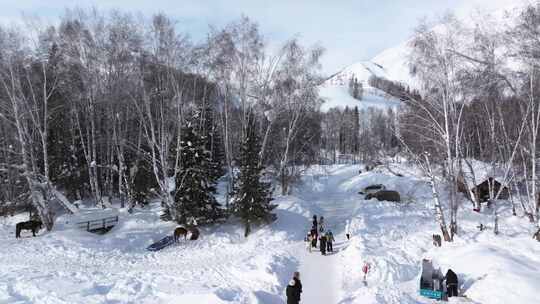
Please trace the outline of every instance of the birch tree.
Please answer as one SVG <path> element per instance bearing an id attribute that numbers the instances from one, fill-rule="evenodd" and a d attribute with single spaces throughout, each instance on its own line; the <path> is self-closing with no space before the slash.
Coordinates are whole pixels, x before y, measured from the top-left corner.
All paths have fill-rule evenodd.
<path id="1" fill-rule="evenodd" d="M 444 172 L 449 187 L 450 233 L 448 241 L 452 241 L 454 235 L 457 231 L 457 213 L 458 209 L 456 164 L 458 164 L 462 132 L 461 125 L 462 121 L 463 105 L 458 99 L 459 89 L 456 76 L 460 59 L 449 48 L 457 43 L 457 37 L 461 25 L 451 16 L 446 16 L 437 32 L 433 31 L 425 24 L 419 25 L 415 37 L 411 43 L 412 51 L 410 59 L 412 67 L 416 74 L 422 81 L 424 92 L 422 101 L 413 99 L 407 102 L 417 110 L 410 112 L 415 117 L 411 122 L 416 125 L 416 130 L 412 124 L 407 132 L 413 132 L 423 140 L 430 143 L 432 149 L 444 156 L 443 162 Z"/>

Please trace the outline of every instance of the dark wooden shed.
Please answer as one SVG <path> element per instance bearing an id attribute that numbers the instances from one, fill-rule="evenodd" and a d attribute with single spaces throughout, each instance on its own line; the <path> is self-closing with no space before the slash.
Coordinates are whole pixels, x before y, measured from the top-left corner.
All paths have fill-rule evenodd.
<path id="1" fill-rule="evenodd" d="M 494 178 L 490 177 L 481 183 L 472 188 L 472 192 L 479 198 L 480 202 L 486 202 L 490 197 L 490 192 L 495 197 L 502 187 L 502 189 L 498 199 L 508 199 L 510 193 L 508 187 L 503 187 L 501 183 Z"/>

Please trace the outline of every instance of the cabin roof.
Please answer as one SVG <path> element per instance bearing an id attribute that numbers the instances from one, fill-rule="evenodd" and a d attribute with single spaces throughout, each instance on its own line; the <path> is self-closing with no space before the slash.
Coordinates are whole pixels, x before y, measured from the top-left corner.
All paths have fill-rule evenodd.
<path id="1" fill-rule="evenodd" d="M 503 179 L 504 175 L 504 171 L 497 166 L 497 164 L 492 164 L 472 159 L 466 160 L 471 163 L 472 171 L 466 163 L 463 163 L 461 170 L 457 167 L 457 172 L 461 171 L 465 178 L 465 182 L 470 190 L 471 189 L 481 184 L 491 178 L 502 184 Z M 474 182 L 473 179 L 473 174 L 474 176 Z"/>

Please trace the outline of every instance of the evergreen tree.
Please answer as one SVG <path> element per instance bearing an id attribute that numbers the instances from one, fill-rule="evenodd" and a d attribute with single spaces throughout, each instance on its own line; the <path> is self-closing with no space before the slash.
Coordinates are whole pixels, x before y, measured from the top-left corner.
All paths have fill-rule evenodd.
<path id="1" fill-rule="evenodd" d="M 348 84 L 349 94 L 355 99 L 361 100 L 362 99 L 363 91 L 363 87 L 361 82 L 359 82 L 357 78 L 353 74 L 350 79 Z"/>
<path id="2" fill-rule="evenodd" d="M 200 134 L 204 134 L 203 140 L 206 150 L 210 152 L 211 162 L 210 178 L 214 181 L 216 181 L 225 174 L 225 170 L 224 166 L 225 162 L 224 147 L 220 132 L 215 123 L 214 116 L 215 112 L 210 103 L 205 103 L 198 111 L 198 116 L 197 120 L 199 125 L 197 129 L 199 130 Z"/>
<path id="3" fill-rule="evenodd" d="M 363 94 L 363 86 L 362 82 L 358 82 L 358 81 L 359 80 L 355 79 L 356 83 L 356 91 L 357 93 L 355 98 L 359 100 L 362 100 Z"/>
<path id="4" fill-rule="evenodd" d="M 348 85 L 348 91 L 350 95 L 354 98 L 354 82 L 355 78 L 353 74 L 349 80 Z"/>
<path id="5" fill-rule="evenodd" d="M 205 138 L 199 135 L 190 124 L 183 129 L 183 138 L 181 141 L 182 168 L 176 178 L 175 207 L 178 215 L 175 220 L 181 224 L 190 224 L 194 220 L 198 223 L 209 223 L 214 222 L 224 215 L 223 211 L 214 196 L 216 190 L 215 185 L 215 181 L 209 176 L 213 166 L 211 159 L 210 153 L 205 147 Z"/>
<path id="6" fill-rule="evenodd" d="M 357 106 L 355 106 L 353 114 L 353 153 L 357 154 L 358 152 L 359 154 L 359 142 L 360 124 L 360 120 L 359 111 Z"/>
<path id="7" fill-rule="evenodd" d="M 353 87 L 353 98 L 358 99 L 359 95 L 359 89 L 358 82 L 357 78 L 354 78 Z"/>
<path id="8" fill-rule="evenodd" d="M 271 222 L 276 219 L 276 215 L 270 212 L 277 206 L 270 203 L 272 199 L 271 196 L 270 183 L 261 181 L 263 166 L 259 164 L 259 155 L 261 147 L 261 142 L 256 130 L 256 126 L 253 115 L 250 115 L 249 119 L 246 137 L 243 142 L 241 147 L 240 164 L 240 173 L 233 194 L 234 198 L 232 206 L 233 213 L 241 219 L 245 225 L 245 237 L 247 237 L 251 231 L 252 224 L 260 222 Z"/>
<path id="9" fill-rule="evenodd" d="M 133 205 L 138 204 L 142 205 L 146 205 L 149 201 L 151 194 L 151 189 L 157 187 L 157 184 L 149 162 L 142 160 L 136 160 L 130 170 L 130 181 L 132 181 L 131 190 L 134 193 L 131 193 L 133 201 Z"/>

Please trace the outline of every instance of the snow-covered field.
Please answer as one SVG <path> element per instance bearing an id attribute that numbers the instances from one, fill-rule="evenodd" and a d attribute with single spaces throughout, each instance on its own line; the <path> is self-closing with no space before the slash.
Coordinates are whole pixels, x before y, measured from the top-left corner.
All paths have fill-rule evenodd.
<path id="1" fill-rule="evenodd" d="M 540 286 L 540 244 L 531 238 L 533 229 L 523 217 L 511 217 L 509 207 L 501 206 L 500 234 L 496 237 L 490 229 L 480 232 L 476 227 L 480 222 L 492 228 L 492 215 L 490 209 L 481 214 L 473 213 L 469 204 L 465 202 L 460 212 L 460 232 L 454 244 L 444 243 L 440 249 L 432 246 L 431 234 L 439 232 L 432 216 L 432 202 L 428 185 L 407 167 L 400 167 L 406 177 L 399 177 L 381 172 L 358 173 L 359 166 L 342 166 L 313 167 L 307 172 L 294 195 L 276 198 L 278 218 L 276 222 L 258 230 L 247 239 L 243 238 L 241 227 L 232 223 L 221 227 L 203 229 L 200 240 L 183 243 L 157 252 L 146 252 L 145 247 L 172 231 L 175 224 L 159 221 L 159 205 L 137 210 L 132 214 L 120 210 L 120 224 L 107 234 L 97 235 L 60 227 L 48 233 L 42 232 L 35 239 L 25 230 L 22 239 L 14 239 L 14 225 L 26 217 L 0 218 L 0 303 L 285 303 L 284 289 L 293 271 L 300 270 L 304 288 L 302 303 L 314 304 L 383 303 L 433 303 L 417 294 L 421 258 L 430 258 L 445 271 L 450 266 L 460 277 L 460 290 L 467 298 L 452 299 L 452 303 L 539 303 L 535 288 Z M 322 257 L 319 252 L 308 253 L 303 242 L 313 214 L 323 215 L 336 238 L 336 254 Z M 357 193 L 362 187 L 382 182 L 389 189 L 398 190 L 407 202 L 402 204 L 367 200 Z M 365 286 L 362 282 L 361 266 L 367 261 L 373 265 Z M 344 235 L 347 222 L 353 238 L 348 243 Z"/>

